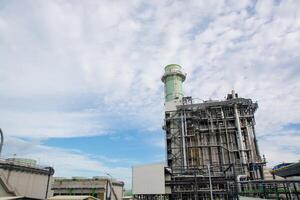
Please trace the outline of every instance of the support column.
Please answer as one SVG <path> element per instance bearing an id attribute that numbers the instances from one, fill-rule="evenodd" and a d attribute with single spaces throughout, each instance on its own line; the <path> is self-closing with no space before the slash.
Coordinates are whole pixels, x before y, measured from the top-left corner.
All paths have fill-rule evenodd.
<path id="1" fill-rule="evenodd" d="M 182 111 L 181 114 L 181 131 L 182 143 L 183 159 L 183 165 L 185 170 L 187 166 L 186 154 L 186 150 L 185 135 L 185 130 L 184 119 L 184 115 Z"/>
<path id="2" fill-rule="evenodd" d="M 238 140 L 240 156 L 242 167 L 246 163 L 245 146 L 244 141 L 243 143 L 243 138 L 241 130 L 240 119 L 237 107 L 237 104 L 234 105 L 235 118 L 236 126 L 238 134 Z M 244 171 L 246 172 L 245 168 Z"/>

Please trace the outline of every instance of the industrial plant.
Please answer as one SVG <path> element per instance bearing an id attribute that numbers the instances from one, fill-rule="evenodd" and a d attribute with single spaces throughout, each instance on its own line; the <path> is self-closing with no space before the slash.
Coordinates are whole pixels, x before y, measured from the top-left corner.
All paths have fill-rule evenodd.
<path id="1" fill-rule="evenodd" d="M 258 104 L 250 99 L 239 97 L 234 90 L 223 100 L 209 100 L 198 103 L 191 97 L 183 96 L 183 83 L 186 78 L 180 65 L 172 64 L 165 67 L 165 72 L 161 79 L 164 84 L 165 94 L 165 116 L 163 129 L 165 133 L 166 151 L 166 163 L 137 166 L 133 166 L 133 193 L 136 199 L 179 199 L 183 200 L 196 199 L 238 199 L 240 195 L 269 198 L 299 199 L 299 180 L 264 180 L 264 167 L 267 161 L 261 155 L 257 141 L 255 129 L 255 112 L 258 108 Z M 298 171 L 290 176 L 297 176 Z"/>
<path id="2" fill-rule="evenodd" d="M 258 104 L 250 99 L 241 97 L 233 90 L 222 100 L 199 100 L 183 94 L 183 83 L 187 77 L 180 65 L 174 64 L 165 66 L 165 71 L 161 79 L 164 84 L 164 120 L 163 127 L 166 147 L 165 152 L 166 158 L 165 162 L 140 165 L 132 167 L 132 196 L 124 196 L 124 182 L 110 177 L 95 176 L 91 178 L 77 176 L 70 178 L 54 177 L 55 169 L 49 166 L 39 166 L 35 160 L 23 158 L 9 158 L 0 160 L 0 200 L 36 200 L 40 199 L 57 200 L 119 200 L 123 199 L 150 200 L 184 200 L 213 199 L 241 199 L 248 197 L 255 199 L 300 199 L 300 162 L 279 164 L 272 169 L 266 169 L 266 160 L 259 150 L 255 127 L 255 113 L 258 108 Z M 0 128 L 1 135 L 0 154 L 3 144 L 3 134 Z"/>

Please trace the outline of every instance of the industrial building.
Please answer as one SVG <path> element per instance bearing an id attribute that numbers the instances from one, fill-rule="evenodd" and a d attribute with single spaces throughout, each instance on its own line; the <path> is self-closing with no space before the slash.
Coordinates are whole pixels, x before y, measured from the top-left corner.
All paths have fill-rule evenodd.
<path id="1" fill-rule="evenodd" d="M 54 169 L 50 167 L 46 167 L 37 165 L 35 160 L 30 159 L 18 158 L 12 158 L 10 159 L 0 160 L 0 197 L 6 197 L 22 199 L 46 199 L 52 195 L 51 190 L 51 186 L 53 179 Z"/>
<path id="2" fill-rule="evenodd" d="M 162 78 L 164 84 L 165 94 L 165 118 L 163 128 L 165 132 L 166 152 L 166 167 L 163 174 L 165 192 L 152 190 L 154 185 L 149 186 L 147 183 L 153 179 L 151 177 L 160 175 L 162 170 L 157 170 L 151 169 L 151 165 L 140 168 L 137 166 L 133 168 L 133 194 L 136 199 L 158 199 L 162 198 L 169 199 L 179 199 L 183 200 L 194 199 L 238 199 L 239 193 L 250 195 L 260 195 L 260 192 L 252 193 L 248 192 L 257 191 L 264 183 L 264 166 L 266 162 L 264 158 L 260 154 L 255 131 L 255 119 L 254 115 L 259 105 L 250 99 L 240 97 L 233 91 L 223 100 L 209 100 L 200 102 L 196 102 L 192 97 L 184 97 L 182 85 L 187 76 L 182 71 L 181 66 L 174 64 L 165 66 L 165 72 Z M 250 185 L 248 181 L 258 182 Z M 268 186 L 269 188 L 275 182 L 270 182 Z M 267 195 L 264 189 L 264 197 L 271 197 Z M 298 198 L 297 188 L 295 194 Z"/>
<path id="3" fill-rule="evenodd" d="M 92 196 L 98 199 L 103 200 L 109 199 L 112 200 L 121 200 L 123 195 L 124 182 L 119 181 L 106 177 L 95 177 L 91 178 L 77 177 L 71 178 L 55 178 L 54 182 L 52 186 L 53 194 L 55 196 L 64 196 L 68 195 L 83 196 Z"/>
<path id="4" fill-rule="evenodd" d="M 183 97 L 182 87 L 182 83 L 185 79 L 185 75 L 181 71 L 180 65 L 168 65 L 165 69 L 165 73 L 161 79 L 165 84 L 165 126 L 167 149 L 167 165 L 171 168 L 173 173 L 182 173 L 188 170 L 205 169 L 209 164 L 212 176 L 221 176 L 226 175 L 226 177 L 233 176 L 233 174 L 241 174 L 246 176 L 251 179 L 262 179 L 263 174 L 262 167 L 264 163 L 260 156 L 255 133 L 255 127 L 254 113 L 258 106 L 251 99 L 239 98 L 237 93 L 233 92 L 227 95 L 227 99 L 222 101 L 216 101 L 210 100 L 199 103 L 193 103 L 192 97 Z"/>
<path id="5" fill-rule="evenodd" d="M 212 192 L 217 196 L 222 198 L 234 195 L 227 189 L 234 186 L 234 182 L 229 182 L 230 179 L 234 180 L 236 177 L 253 180 L 263 179 L 263 166 L 265 163 L 260 156 L 255 133 L 255 123 L 254 114 L 258 106 L 250 99 L 241 98 L 233 91 L 225 100 L 219 101 L 210 100 L 199 103 L 194 103 L 192 97 L 183 97 L 182 84 L 186 77 L 181 70 L 180 65 L 167 65 L 162 80 L 165 85 L 165 123 L 164 128 L 166 135 L 167 159 L 167 164 L 170 168 L 172 172 L 172 179 L 166 183 L 172 188 L 172 198 L 190 198 L 193 196 L 210 197 Z M 187 183 L 196 178 L 198 183 L 192 187 Z M 208 181 L 208 176 L 214 181 Z"/>

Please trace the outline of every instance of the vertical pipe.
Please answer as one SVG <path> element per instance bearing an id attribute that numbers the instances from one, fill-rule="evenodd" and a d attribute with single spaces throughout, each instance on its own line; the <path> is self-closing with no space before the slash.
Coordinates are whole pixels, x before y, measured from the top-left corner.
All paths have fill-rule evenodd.
<path id="1" fill-rule="evenodd" d="M 259 173 L 262 181 L 263 179 L 264 181 L 264 177 L 263 166 L 260 166 L 259 169 Z"/>
<path id="2" fill-rule="evenodd" d="M 202 158 L 203 160 L 203 156 L 200 155 L 202 155 L 202 149 L 201 148 L 197 148 L 198 150 L 198 162 L 199 160 L 198 164 L 199 166 L 202 165 L 201 161 L 202 163 L 201 156 Z M 197 135 L 197 146 L 200 146 L 200 131 Z"/>
<path id="3" fill-rule="evenodd" d="M 165 132 L 164 136 L 165 150 L 165 164 L 168 165 L 168 145 L 167 138 L 168 130 L 166 121 L 167 117 L 166 113 L 165 112 L 164 127 L 165 131 L 163 132 Z"/>
<path id="4" fill-rule="evenodd" d="M 209 164 L 213 165 L 212 164 L 213 160 L 212 153 L 212 145 L 211 147 L 212 143 L 212 140 L 213 136 L 212 136 L 214 132 L 213 129 L 213 120 L 211 114 L 212 113 L 209 113 L 210 121 L 210 128 L 211 126 L 208 136 L 208 142 L 209 146 L 208 148 L 209 160 Z"/>
<path id="5" fill-rule="evenodd" d="M 239 149 L 241 160 L 242 165 L 243 167 L 245 163 L 246 165 L 245 154 L 245 146 L 243 140 L 243 138 L 241 130 L 240 120 L 238 111 L 237 106 L 237 104 L 235 104 L 234 107 L 235 116 L 236 126 L 238 133 L 238 140 L 239 148 L 241 149 Z"/>
<path id="6" fill-rule="evenodd" d="M 252 133 L 254 138 L 254 142 L 256 153 L 257 156 L 260 157 L 260 154 L 258 146 L 255 132 L 254 125 L 252 125 Z"/>
<path id="7" fill-rule="evenodd" d="M 195 169 L 194 173 L 195 171 L 195 184 L 194 193 L 195 191 L 194 196 L 195 200 L 196 200 L 200 199 L 198 197 L 198 190 L 197 177 L 197 173 Z"/>
<path id="8" fill-rule="evenodd" d="M 218 124 L 218 130 L 217 141 L 219 142 L 217 142 L 219 146 L 218 147 L 219 158 L 220 170 L 221 171 L 223 170 L 224 162 L 225 161 L 224 154 L 224 149 L 221 147 L 223 147 L 223 143 L 222 139 L 221 132 L 220 124 Z"/>
<path id="9" fill-rule="evenodd" d="M 229 160 L 228 164 L 232 164 L 233 162 L 232 163 L 231 152 L 229 151 L 230 149 L 230 145 L 229 147 L 230 143 L 229 145 L 230 142 L 228 133 L 227 120 L 225 119 L 225 115 L 223 109 L 221 109 L 223 117 L 223 122 L 225 130 L 225 134 L 226 144 L 228 152 L 228 162 Z"/>
<path id="10" fill-rule="evenodd" d="M 202 166 L 206 165 L 205 164 L 205 153 L 204 148 L 201 148 L 202 162 Z M 203 134 L 201 134 L 201 144 L 203 145 L 205 141 Z"/>
<path id="11" fill-rule="evenodd" d="M 210 169 L 210 164 L 207 164 L 208 170 L 209 179 L 210 193 L 211 200 L 213 200 L 213 192 L 212 183 Z"/>
<path id="12" fill-rule="evenodd" d="M 186 115 L 186 111 L 184 109 L 183 113 L 184 111 L 184 128 L 185 134 L 184 135 L 184 139 L 185 141 L 185 136 L 186 136 L 188 132 L 187 131 L 187 124 L 186 117 L 187 119 Z M 188 166 L 187 157 L 185 158 L 186 162 L 186 168 Z M 191 142 L 190 145 L 192 145 Z M 190 150 L 193 151 L 193 149 Z M 186 148 L 185 151 L 187 150 Z M 192 155 L 192 152 L 191 153 Z"/>
<path id="13" fill-rule="evenodd" d="M 186 151 L 185 136 L 185 130 L 184 125 L 183 112 L 181 112 L 181 124 L 182 128 L 181 126 L 182 129 L 181 134 L 182 140 L 182 144 L 183 148 L 182 146 L 183 156 L 183 162 L 184 168 L 185 170 L 187 166 L 186 157 Z"/>
<path id="14" fill-rule="evenodd" d="M 248 141 L 250 148 L 251 161 L 254 162 L 255 162 L 254 156 L 254 152 L 253 152 L 254 150 L 252 140 L 253 142 L 252 132 L 250 131 L 251 127 L 248 126 L 248 122 L 246 119 L 246 125 L 247 135 Z"/>

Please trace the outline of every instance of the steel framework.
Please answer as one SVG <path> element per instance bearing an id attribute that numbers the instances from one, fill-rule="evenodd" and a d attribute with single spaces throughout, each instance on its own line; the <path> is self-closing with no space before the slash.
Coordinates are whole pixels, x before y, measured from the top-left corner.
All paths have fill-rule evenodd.
<path id="1" fill-rule="evenodd" d="M 238 175 L 249 180 L 263 180 L 263 166 L 265 162 L 260 156 L 255 133 L 255 121 L 254 114 L 259 106 L 250 99 L 238 98 L 237 94 L 233 93 L 228 95 L 227 99 L 223 101 L 206 101 L 202 103 L 194 104 L 191 97 L 183 97 L 182 104 L 177 106 L 175 111 L 166 111 L 164 129 L 166 133 L 167 163 L 172 172 L 172 180 L 166 183 L 172 188 L 172 199 L 192 199 L 199 198 L 204 199 L 209 198 L 212 190 L 214 196 L 226 199 L 232 199 L 237 194 L 235 185 Z M 212 185 L 207 177 L 211 178 Z M 208 175 L 208 165 L 210 173 Z"/>

